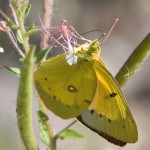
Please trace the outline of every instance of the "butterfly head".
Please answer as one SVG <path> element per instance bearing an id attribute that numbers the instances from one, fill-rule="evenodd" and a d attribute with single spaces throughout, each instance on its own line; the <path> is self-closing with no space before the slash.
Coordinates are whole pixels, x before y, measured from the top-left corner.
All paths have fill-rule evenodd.
<path id="1" fill-rule="evenodd" d="M 91 60 L 96 59 L 96 61 L 99 57 L 100 51 L 100 44 L 98 40 L 93 40 L 95 41 L 91 41 L 87 43 L 81 45 L 75 48 L 74 49 L 74 55 L 76 55 L 79 60 L 84 60 L 82 59 L 89 61 L 93 61 Z"/>

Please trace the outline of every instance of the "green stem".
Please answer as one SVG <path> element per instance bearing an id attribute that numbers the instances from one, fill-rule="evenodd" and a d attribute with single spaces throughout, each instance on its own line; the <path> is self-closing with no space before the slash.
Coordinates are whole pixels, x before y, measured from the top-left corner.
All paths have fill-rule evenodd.
<path id="1" fill-rule="evenodd" d="M 78 121 L 76 120 L 74 121 L 63 129 L 55 135 L 56 136 L 51 137 L 51 141 L 50 148 L 52 150 L 56 150 L 56 144 L 57 140 L 60 136 L 60 134 L 73 125 Z"/>
<path id="2" fill-rule="evenodd" d="M 115 77 L 121 87 L 123 87 L 125 85 L 132 75 L 134 75 L 139 68 L 143 63 L 145 60 L 150 54 L 150 32 L 146 37 L 141 43 L 133 52 L 122 67 Z"/>
<path id="3" fill-rule="evenodd" d="M 55 137 L 51 138 L 50 149 L 51 150 L 56 150 L 57 144 L 56 145 L 57 139 L 57 137 L 53 136 Z"/>
<path id="4" fill-rule="evenodd" d="M 33 127 L 32 126 L 32 96 L 33 92 L 32 85 L 32 77 L 34 62 L 34 54 L 35 48 L 32 48 L 27 55 L 27 56 L 24 60 L 23 65 L 21 69 L 21 73 L 19 87 L 17 101 L 17 111 L 18 125 L 21 137 L 25 146 L 27 150 L 38 150 L 38 145 L 37 147 L 36 139 L 34 135 Z"/>
<path id="5" fill-rule="evenodd" d="M 22 37 L 24 49 L 27 54 L 29 50 L 30 49 L 29 42 L 28 43 L 29 38 L 24 25 L 24 20 L 22 15 L 18 15 L 18 21 L 20 30 Z"/>
<path id="6" fill-rule="evenodd" d="M 23 15 L 25 15 L 22 11 L 22 9 L 24 6 L 26 2 L 27 4 L 28 0 L 13 0 L 9 1 L 11 2 L 10 4 L 13 14 L 14 17 L 17 25 L 18 25 L 21 33 L 23 45 L 26 55 L 30 49 L 29 41 L 29 37 L 27 32 L 25 28 L 24 22 L 25 20 L 25 16 Z"/>

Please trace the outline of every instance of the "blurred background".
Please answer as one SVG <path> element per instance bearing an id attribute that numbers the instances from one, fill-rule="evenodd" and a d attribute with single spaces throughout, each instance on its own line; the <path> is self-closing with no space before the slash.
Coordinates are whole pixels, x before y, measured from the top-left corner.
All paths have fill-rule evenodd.
<path id="1" fill-rule="evenodd" d="M 115 19 L 119 17 L 119 21 L 108 39 L 103 45 L 101 55 L 110 72 L 115 76 L 118 71 L 132 52 L 150 31 L 150 0 L 112 0 L 103 1 L 105 0 L 55 0 L 53 8 L 53 15 L 52 26 L 55 27 L 59 24 L 61 20 L 66 19 L 70 25 L 71 25 L 80 33 L 82 33 L 97 29 L 100 29 L 107 33 L 110 29 Z M 139 139 L 137 143 L 133 144 L 128 144 L 125 147 L 121 148 L 107 142 L 107 141 L 78 123 L 72 126 L 72 129 L 75 129 L 85 136 L 85 139 L 69 140 L 58 140 L 58 150 L 125 150 L 150 150 L 150 118 L 149 120 L 150 112 L 150 59 L 149 57 L 137 72 L 129 81 L 123 89 L 129 105 L 137 124 L 139 133 Z M 0 31 L 0 47 L 4 48 L 5 52 L 0 54 L 0 150 L 24 150 L 19 135 L 16 119 L 16 100 L 18 85 L 18 78 L 1 67 L 4 66 L 11 66 L 20 67 L 19 56 L 6 34 Z M 40 25 L 38 13 L 42 16 L 43 4 L 43 0 L 32 0 L 32 9 L 27 21 L 26 25 L 33 23 Z M 38 106 L 36 95 L 34 92 L 33 111 L 33 117 L 35 132 L 39 142 L 40 150 L 46 150 L 47 146 L 44 145 L 40 140 L 38 129 L 38 123 L 36 113 Z M 55 116 L 49 112 L 51 121 L 56 133 L 69 124 L 73 120 L 63 120 Z M 0 0 L 0 9 L 6 12 L 11 19 L 13 17 L 9 7 L 8 0 Z M 93 40 L 100 37 L 100 32 L 93 32 L 84 36 L 87 38 Z M 31 37 L 31 42 L 37 45 L 39 50 L 40 34 L 36 34 Z M 0 19 L 4 19 L 1 16 Z"/>

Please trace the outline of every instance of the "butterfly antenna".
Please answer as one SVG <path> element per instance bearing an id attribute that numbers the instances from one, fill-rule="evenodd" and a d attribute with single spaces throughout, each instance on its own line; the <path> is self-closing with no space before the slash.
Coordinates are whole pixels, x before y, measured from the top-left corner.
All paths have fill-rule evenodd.
<path id="1" fill-rule="evenodd" d="M 102 33 L 104 32 L 101 30 L 95 29 L 97 30 L 93 30 L 80 34 L 81 35 L 87 34 L 93 32 L 98 31 Z"/>
<path id="2" fill-rule="evenodd" d="M 106 35 L 106 33 L 102 33 L 102 34 L 98 39 L 99 42 L 102 37 L 102 40 L 101 45 L 103 42 L 104 38 Z"/>
<path id="3" fill-rule="evenodd" d="M 105 42 L 110 35 L 112 31 L 116 25 L 119 20 L 118 17 L 113 24 L 110 30 L 109 31 L 106 35 L 103 41 L 102 40 L 102 44 Z"/>

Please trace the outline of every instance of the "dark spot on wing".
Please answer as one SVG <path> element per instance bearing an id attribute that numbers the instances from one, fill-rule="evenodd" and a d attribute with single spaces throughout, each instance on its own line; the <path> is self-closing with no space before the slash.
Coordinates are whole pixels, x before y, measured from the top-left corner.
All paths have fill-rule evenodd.
<path id="1" fill-rule="evenodd" d="M 48 87 L 48 90 L 51 91 L 51 89 L 52 88 Z"/>
<path id="2" fill-rule="evenodd" d="M 102 114 L 99 114 L 100 117 L 103 117 Z"/>
<path id="3" fill-rule="evenodd" d="M 67 108 L 71 107 L 68 105 L 67 105 L 66 104 Z"/>
<path id="4" fill-rule="evenodd" d="M 108 122 L 111 123 L 111 119 L 108 119 Z"/>
<path id="5" fill-rule="evenodd" d="M 67 88 L 68 91 L 73 93 L 77 93 L 78 90 L 77 89 L 74 85 L 69 85 Z"/>
<path id="6" fill-rule="evenodd" d="M 80 107 L 76 105 L 75 108 L 79 108 Z"/>
<path id="7" fill-rule="evenodd" d="M 118 94 L 115 93 L 112 93 L 111 92 L 110 97 L 114 97 Z"/>
<path id="8" fill-rule="evenodd" d="M 125 125 L 121 126 L 125 129 L 126 128 Z"/>
<path id="9" fill-rule="evenodd" d="M 48 79 L 45 77 L 44 79 L 47 81 Z"/>
<path id="10" fill-rule="evenodd" d="M 56 96 L 54 95 L 53 94 L 53 99 L 56 100 Z"/>
<path id="11" fill-rule="evenodd" d="M 94 110 L 90 110 L 90 113 L 93 114 L 94 112 Z"/>
<path id="12" fill-rule="evenodd" d="M 90 105 L 92 103 L 90 101 L 85 99 L 84 102 Z"/>

